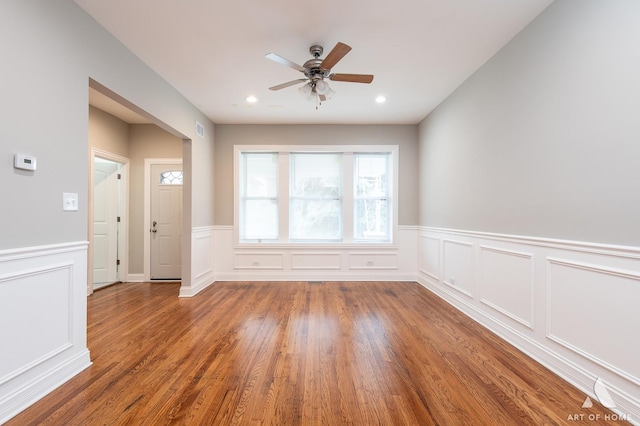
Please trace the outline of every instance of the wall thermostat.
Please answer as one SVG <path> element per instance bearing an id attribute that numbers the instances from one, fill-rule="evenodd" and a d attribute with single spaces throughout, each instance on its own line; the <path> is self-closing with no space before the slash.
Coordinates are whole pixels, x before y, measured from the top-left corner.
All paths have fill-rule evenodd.
<path id="1" fill-rule="evenodd" d="M 14 159 L 14 167 L 18 169 L 31 170 L 36 170 L 36 157 L 31 156 L 22 154 L 15 154 Z"/>

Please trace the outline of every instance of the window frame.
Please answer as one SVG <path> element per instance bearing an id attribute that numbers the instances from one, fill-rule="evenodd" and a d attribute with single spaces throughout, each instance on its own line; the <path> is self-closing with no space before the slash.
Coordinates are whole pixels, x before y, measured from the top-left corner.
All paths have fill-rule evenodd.
<path id="1" fill-rule="evenodd" d="M 333 248 L 356 248 L 379 247 L 392 248 L 397 247 L 396 240 L 398 233 L 398 179 L 399 145 L 234 145 L 234 198 L 233 202 L 234 210 L 234 247 L 241 248 L 255 248 L 259 247 L 280 248 L 322 247 Z M 290 153 L 341 153 L 343 158 L 342 185 L 342 241 L 289 241 L 289 215 Z M 278 199 L 279 236 L 278 241 L 244 241 L 240 239 L 240 163 L 243 152 L 268 153 L 277 153 L 279 161 Z M 354 228 L 355 191 L 354 184 L 354 154 L 372 154 L 375 153 L 387 153 L 391 155 L 389 176 L 393 179 L 389 186 L 390 214 L 390 233 L 388 241 L 366 240 L 355 239 Z"/>

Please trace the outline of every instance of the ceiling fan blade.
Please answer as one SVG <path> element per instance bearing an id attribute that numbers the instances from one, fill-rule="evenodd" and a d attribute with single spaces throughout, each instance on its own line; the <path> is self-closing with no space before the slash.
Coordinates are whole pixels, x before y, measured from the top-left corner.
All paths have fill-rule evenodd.
<path id="1" fill-rule="evenodd" d="M 275 86 L 269 87 L 269 90 L 275 91 L 278 90 L 295 85 L 306 81 L 306 79 L 298 79 L 283 83 Z"/>
<path id="2" fill-rule="evenodd" d="M 305 68 L 281 56 L 274 53 L 268 53 L 265 57 L 281 64 L 292 68 L 302 72 L 306 72 Z"/>
<path id="3" fill-rule="evenodd" d="M 373 75 L 361 74 L 342 74 L 336 73 L 338 74 L 330 74 L 329 78 L 333 81 L 365 83 L 367 84 L 372 82 L 374 77 Z"/>
<path id="4" fill-rule="evenodd" d="M 326 57 L 323 61 L 320 66 L 325 70 L 329 70 L 335 66 L 352 48 L 344 43 L 338 42 L 331 51 Z"/>

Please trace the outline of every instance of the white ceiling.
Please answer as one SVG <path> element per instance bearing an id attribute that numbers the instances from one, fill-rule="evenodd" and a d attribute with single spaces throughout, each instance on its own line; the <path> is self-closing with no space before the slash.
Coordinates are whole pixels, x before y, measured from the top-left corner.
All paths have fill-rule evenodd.
<path id="1" fill-rule="evenodd" d="M 279 123 L 414 124 L 419 122 L 466 79 L 550 4 L 552 0 L 328 0 L 322 2 L 305 0 L 254 0 L 232 1 L 206 0 L 108 0 L 73 0 L 142 60 L 186 97 L 215 123 Z M 334 68 L 332 72 L 375 74 L 373 84 L 330 82 L 337 94 L 317 109 L 299 94 L 296 86 L 270 92 L 267 87 L 304 77 L 300 72 L 264 58 L 266 53 L 274 52 L 300 65 L 310 58 L 309 47 L 314 43 L 325 47 L 324 57 L 339 40 L 353 48 Z M 260 100 L 251 106 L 245 99 L 250 94 Z M 388 102 L 378 105 L 374 100 L 379 95 L 384 95 Z"/>

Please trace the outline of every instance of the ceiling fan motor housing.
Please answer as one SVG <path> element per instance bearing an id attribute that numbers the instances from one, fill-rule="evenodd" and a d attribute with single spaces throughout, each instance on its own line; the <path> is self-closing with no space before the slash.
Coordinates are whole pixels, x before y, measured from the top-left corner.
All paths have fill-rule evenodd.
<path id="1" fill-rule="evenodd" d="M 314 83 L 325 78 L 329 76 L 330 70 L 326 70 L 321 67 L 323 60 L 319 58 L 323 52 L 323 47 L 319 45 L 312 45 L 309 50 L 314 58 L 309 60 L 305 62 L 303 66 L 305 69 L 304 75 L 308 78 Z"/>
<path id="2" fill-rule="evenodd" d="M 309 50 L 311 54 L 314 58 L 318 58 L 322 55 L 323 51 L 323 47 L 319 45 L 312 45 Z"/>

